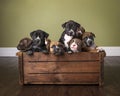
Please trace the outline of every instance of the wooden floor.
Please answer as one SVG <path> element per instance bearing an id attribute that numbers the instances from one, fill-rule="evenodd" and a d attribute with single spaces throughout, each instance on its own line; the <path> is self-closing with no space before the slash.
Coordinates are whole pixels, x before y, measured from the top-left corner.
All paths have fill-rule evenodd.
<path id="1" fill-rule="evenodd" d="M 18 59 L 15 57 L 0 57 L 0 96 L 120 96 L 120 57 L 107 57 L 105 58 L 105 62 L 104 73 L 105 71 L 104 77 L 104 81 L 105 83 L 103 87 L 101 87 L 94 85 L 34 85 L 20 86 L 18 82 L 18 66 L 17 68 L 18 63 Z"/>

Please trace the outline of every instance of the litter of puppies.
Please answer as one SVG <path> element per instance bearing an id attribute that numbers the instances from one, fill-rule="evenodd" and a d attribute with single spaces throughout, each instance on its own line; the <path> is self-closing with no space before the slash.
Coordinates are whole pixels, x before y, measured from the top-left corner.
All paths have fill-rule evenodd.
<path id="1" fill-rule="evenodd" d="M 86 32 L 84 27 L 82 26 L 78 23 L 72 20 L 68 20 L 70 21 L 65 22 L 62 26 L 64 30 L 61 35 L 58 41 L 52 41 L 48 38 L 49 36 L 50 35 L 46 32 L 42 30 L 36 30 L 30 33 L 31 38 L 26 37 L 21 39 L 19 42 L 18 46 L 17 44 L 17 49 L 21 51 L 22 52 L 26 52 L 26 54 L 31 55 L 33 55 L 35 51 L 36 52 L 43 52 L 45 54 L 53 54 L 58 56 L 59 55 L 64 55 L 64 52 L 66 52 L 70 54 L 70 53 L 85 52 L 98 52 L 102 51 L 105 52 L 105 51 L 97 46 L 94 41 L 95 35 L 93 32 Z"/>

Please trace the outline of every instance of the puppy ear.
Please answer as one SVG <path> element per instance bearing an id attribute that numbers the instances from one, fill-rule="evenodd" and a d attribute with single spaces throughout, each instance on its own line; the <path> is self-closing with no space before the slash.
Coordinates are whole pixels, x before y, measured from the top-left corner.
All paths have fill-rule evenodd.
<path id="1" fill-rule="evenodd" d="M 67 23 L 66 21 L 63 25 L 62 23 L 62 27 L 65 28 L 66 27 L 66 23 Z"/>
<path id="2" fill-rule="evenodd" d="M 94 33 L 91 32 L 92 36 L 95 38 L 96 37 Z"/>
<path id="3" fill-rule="evenodd" d="M 31 39 L 32 37 L 35 32 L 36 31 L 34 31 L 30 33 Z"/>
<path id="4" fill-rule="evenodd" d="M 66 43 L 70 46 L 72 42 L 73 44 L 74 40 L 75 39 L 72 39 L 68 42 Z"/>
<path id="5" fill-rule="evenodd" d="M 49 34 L 45 32 L 44 33 L 45 38 L 48 38 Z"/>
<path id="6" fill-rule="evenodd" d="M 51 48 L 55 48 L 55 45 L 52 45 Z"/>
<path id="7" fill-rule="evenodd" d="M 85 31 L 85 29 L 81 26 L 80 25 L 80 29 L 82 32 L 83 34 Z"/>
<path id="8" fill-rule="evenodd" d="M 63 45 L 60 41 L 58 44 L 60 47 L 65 48 L 64 43 Z"/>
<path id="9" fill-rule="evenodd" d="M 79 28 L 81 25 L 79 23 L 75 22 L 77 27 Z"/>

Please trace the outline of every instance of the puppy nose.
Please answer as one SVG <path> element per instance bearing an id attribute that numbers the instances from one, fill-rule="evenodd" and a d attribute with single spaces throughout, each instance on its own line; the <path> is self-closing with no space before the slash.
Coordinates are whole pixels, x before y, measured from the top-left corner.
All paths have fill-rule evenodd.
<path id="1" fill-rule="evenodd" d="M 92 41 L 89 41 L 90 46 L 92 43 Z"/>
<path id="2" fill-rule="evenodd" d="M 20 50 L 20 48 L 21 47 L 17 46 L 17 49 Z"/>
<path id="3" fill-rule="evenodd" d="M 70 36 L 73 35 L 73 32 L 70 32 Z"/>
<path id="4" fill-rule="evenodd" d="M 59 51 L 59 48 L 58 48 L 55 50 Z"/>

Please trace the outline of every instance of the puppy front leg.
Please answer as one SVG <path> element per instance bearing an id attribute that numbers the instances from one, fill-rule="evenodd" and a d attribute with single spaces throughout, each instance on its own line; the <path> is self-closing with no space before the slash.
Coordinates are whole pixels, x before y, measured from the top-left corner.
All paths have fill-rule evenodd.
<path id="1" fill-rule="evenodd" d="M 29 55 L 33 55 L 33 51 L 31 50 L 29 50 L 25 52 L 27 53 L 25 54 Z"/>
<path id="2" fill-rule="evenodd" d="M 96 47 L 97 52 L 101 52 L 106 51 L 104 49 L 100 47 Z"/>
<path id="3" fill-rule="evenodd" d="M 73 52 L 70 48 L 69 46 L 67 49 L 67 53 L 70 54 L 74 53 Z"/>
<path id="4" fill-rule="evenodd" d="M 45 54 L 49 54 L 49 50 L 45 47 L 44 47 L 40 49 L 42 49 L 41 53 L 42 52 Z"/>

